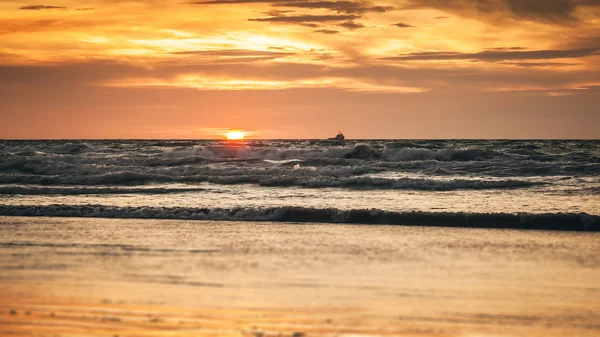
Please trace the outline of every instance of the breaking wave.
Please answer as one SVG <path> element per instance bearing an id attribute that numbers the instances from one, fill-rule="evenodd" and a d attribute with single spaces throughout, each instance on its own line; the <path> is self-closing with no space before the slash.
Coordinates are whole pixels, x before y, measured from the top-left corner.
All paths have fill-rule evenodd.
<path id="1" fill-rule="evenodd" d="M 209 220 L 262 221 L 330 223 L 363 224 L 378 224 L 459 227 L 494 228 L 549 230 L 590 231 L 600 231 L 600 217 L 583 213 L 512 214 L 506 213 L 459 213 L 437 212 L 394 212 L 375 209 L 341 210 L 333 208 L 327 209 L 320 209 L 300 207 L 249 208 L 172 208 L 150 207 L 119 207 L 96 205 L 75 206 L 71 205 L 15 206 L 0 205 L 0 215 L 9 216 L 47 216 L 70 217 L 127 218 Z"/>
<path id="2" fill-rule="evenodd" d="M 315 159 L 368 159 L 395 161 L 418 161 L 427 160 L 450 161 L 469 161 L 484 160 L 502 156 L 502 154 L 496 151 L 477 149 L 456 149 L 448 148 L 436 150 L 424 148 L 417 148 L 375 147 L 359 143 L 352 146 L 339 146 L 289 147 L 269 147 L 257 148 L 248 146 L 238 147 L 221 146 L 197 147 L 182 149 L 168 150 L 160 155 L 164 157 L 176 158 L 197 157 L 208 159 L 219 158 L 254 159 L 270 160 Z"/>
<path id="3" fill-rule="evenodd" d="M 196 192 L 206 191 L 208 189 L 199 187 L 185 188 L 133 188 L 111 187 L 54 187 L 32 186 L 0 186 L 0 195 L 65 195 L 108 194 L 166 194 L 173 193 Z"/>
<path id="4" fill-rule="evenodd" d="M 396 179 L 361 176 L 342 176 L 311 174 L 301 174 L 297 175 L 292 172 L 275 174 L 269 171 L 260 174 L 254 173 L 230 175 L 199 174 L 185 175 L 162 174 L 158 173 L 149 174 L 130 172 L 116 172 L 107 174 L 79 176 L 75 175 L 43 176 L 19 175 L 8 175 L 0 176 L 0 183 L 7 184 L 65 185 L 132 185 L 157 182 L 166 183 L 197 183 L 206 182 L 225 185 L 232 184 L 255 184 L 261 186 L 279 187 L 338 188 L 369 189 L 388 189 L 438 191 L 498 189 L 522 188 L 543 185 L 547 183 L 541 182 L 518 180 L 481 180 L 459 179 L 443 180 L 412 178 L 402 178 Z M 34 194 L 35 189 L 16 188 L 12 187 L 0 187 L 0 194 L 18 194 L 13 192 L 21 190 L 28 194 Z M 119 191 L 104 189 L 108 192 Z M 138 189 L 143 193 L 147 189 Z M 52 191 L 51 188 L 44 191 Z"/>

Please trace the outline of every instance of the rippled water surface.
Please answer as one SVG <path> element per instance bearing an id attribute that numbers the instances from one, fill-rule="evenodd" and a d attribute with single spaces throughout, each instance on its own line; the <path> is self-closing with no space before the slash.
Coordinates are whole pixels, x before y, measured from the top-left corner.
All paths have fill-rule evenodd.
<path id="1" fill-rule="evenodd" d="M 255 140 L 239 142 L 207 141 L 4 141 L 0 143 L 0 215 L 74 215 L 112 217 L 161 217 L 187 219 L 280 220 L 290 206 L 309 210 L 330 209 L 342 212 L 363 209 L 396 212 L 448 213 L 575 214 L 600 215 L 600 141 L 473 141 L 445 140 L 432 141 L 372 140 L 337 142 L 300 140 L 279 141 Z M 318 219 L 327 222 L 337 222 L 339 219 Z M 103 211 L 104 207 L 111 207 L 110 212 Z M 272 212 L 265 216 L 265 207 Z"/>

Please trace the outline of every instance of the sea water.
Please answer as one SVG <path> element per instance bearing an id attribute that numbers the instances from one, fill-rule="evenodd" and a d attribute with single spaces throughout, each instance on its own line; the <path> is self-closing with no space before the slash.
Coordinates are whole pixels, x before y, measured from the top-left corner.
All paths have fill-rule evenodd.
<path id="1" fill-rule="evenodd" d="M 232 142 L 212 140 L 197 141 L 165 140 L 106 140 L 102 141 L 1 141 L 0 146 L 0 215 L 42 215 L 192 219 L 292 221 L 434 224 L 444 222 L 469 225 L 479 216 L 481 222 L 493 225 L 513 222 L 513 228 L 533 217 L 541 218 L 539 228 L 556 226 L 586 228 L 595 223 L 600 212 L 600 141 L 558 140 L 354 140 L 341 143 L 316 140 L 249 140 Z"/>

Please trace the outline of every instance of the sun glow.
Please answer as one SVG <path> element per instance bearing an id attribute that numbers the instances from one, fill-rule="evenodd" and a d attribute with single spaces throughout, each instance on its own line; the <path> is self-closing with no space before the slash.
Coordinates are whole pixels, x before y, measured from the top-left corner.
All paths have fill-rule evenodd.
<path id="1" fill-rule="evenodd" d="M 242 131 L 236 130 L 232 130 L 227 133 L 227 139 L 230 140 L 243 140 L 244 138 L 244 134 Z"/>

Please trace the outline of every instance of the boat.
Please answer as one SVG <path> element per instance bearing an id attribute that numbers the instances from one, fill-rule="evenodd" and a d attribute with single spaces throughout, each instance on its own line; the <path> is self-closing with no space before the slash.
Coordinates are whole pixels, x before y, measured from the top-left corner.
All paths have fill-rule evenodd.
<path id="1" fill-rule="evenodd" d="M 336 137 L 326 139 L 328 140 L 343 141 L 345 140 L 345 137 L 341 132 L 340 130 L 337 135 L 336 136 Z"/>

